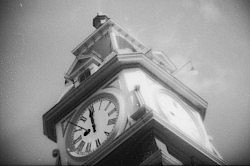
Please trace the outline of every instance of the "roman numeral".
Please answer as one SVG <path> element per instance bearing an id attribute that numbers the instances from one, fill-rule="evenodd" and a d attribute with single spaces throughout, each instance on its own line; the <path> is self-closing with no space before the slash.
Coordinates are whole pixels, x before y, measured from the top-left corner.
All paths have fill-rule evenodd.
<path id="1" fill-rule="evenodd" d="M 84 140 L 83 142 L 82 140 L 76 149 L 78 151 L 82 151 L 83 148 L 85 144 Z"/>
<path id="2" fill-rule="evenodd" d="M 112 115 L 116 110 L 117 112 L 116 108 L 112 109 L 108 114 L 108 116 Z"/>
<path id="3" fill-rule="evenodd" d="M 107 135 L 105 136 L 109 136 L 110 133 L 105 131 L 103 132 Z"/>
<path id="4" fill-rule="evenodd" d="M 81 115 L 80 120 L 81 120 L 85 123 L 87 119 L 86 117 L 82 116 Z"/>
<path id="5" fill-rule="evenodd" d="M 110 105 L 111 104 L 110 100 L 109 102 L 105 108 L 104 110 L 106 111 Z"/>
<path id="6" fill-rule="evenodd" d="M 73 141 L 73 143 L 74 145 L 79 142 L 82 138 L 81 134 L 80 136 Z"/>
<path id="7" fill-rule="evenodd" d="M 92 104 L 87 108 L 92 112 L 94 111 L 94 109 L 93 104 Z"/>
<path id="8" fill-rule="evenodd" d="M 96 147 L 99 147 L 101 145 L 100 142 L 99 138 L 95 140 L 96 144 Z"/>
<path id="9" fill-rule="evenodd" d="M 87 142 L 86 151 L 86 152 L 90 152 L 91 150 L 91 142 L 89 142 L 88 144 Z"/>
<path id="10" fill-rule="evenodd" d="M 100 100 L 99 111 L 101 108 L 102 100 Z"/>
<path id="11" fill-rule="evenodd" d="M 108 125 L 110 125 L 115 124 L 115 123 L 117 119 L 118 118 L 112 118 L 114 119 L 109 119 L 108 121 Z"/>

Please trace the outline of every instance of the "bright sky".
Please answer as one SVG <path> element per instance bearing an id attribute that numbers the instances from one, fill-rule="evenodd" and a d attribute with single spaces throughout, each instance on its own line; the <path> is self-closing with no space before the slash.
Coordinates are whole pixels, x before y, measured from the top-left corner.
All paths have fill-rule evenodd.
<path id="1" fill-rule="evenodd" d="M 83 0 L 79 1 L 61 0 L 26 1 L 22 0 L 2 1 L 0 7 L 0 36 L 1 40 L 0 49 L 0 109 L 1 113 L 0 120 L 0 140 L 1 144 L 0 163 L 19 164 L 54 164 L 55 160 L 52 156 L 52 151 L 57 145 L 43 135 L 42 120 L 42 115 L 55 105 L 64 89 L 64 74 L 68 69 L 74 57 L 71 53 L 72 49 L 94 31 L 92 20 L 99 10 L 106 14 L 128 30 L 128 32 L 150 48 L 163 51 L 180 67 L 190 59 L 196 72 L 190 72 L 191 65 L 187 65 L 176 75 L 181 81 L 209 102 L 205 122 L 208 133 L 214 138 L 213 143 L 228 164 L 250 164 L 250 129 L 249 113 L 250 103 L 250 12 L 250 1 L 202 1 L 196 0 L 192 1 L 142 0 L 114 0 L 104 1 Z"/>

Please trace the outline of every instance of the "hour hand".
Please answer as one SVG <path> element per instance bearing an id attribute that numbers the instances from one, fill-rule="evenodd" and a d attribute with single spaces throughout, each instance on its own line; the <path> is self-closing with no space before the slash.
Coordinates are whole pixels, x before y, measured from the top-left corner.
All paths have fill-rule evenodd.
<path id="1" fill-rule="evenodd" d="M 96 127 L 93 116 L 94 110 L 95 109 L 89 109 L 89 116 L 92 124 L 93 132 L 96 132 Z"/>
<path id="2" fill-rule="evenodd" d="M 84 136 L 86 136 L 90 133 L 90 129 L 86 129 L 70 121 L 67 122 L 69 123 L 79 128 L 80 129 L 75 129 L 74 132 L 81 131 L 79 130 L 84 130 L 85 132 L 84 131 Z"/>
<path id="3" fill-rule="evenodd" d="M 94 132 L 96 132 L 96 126 L 94 122 L 92 125 L 92 127 Z"/>
<path id="4" fill-rule="evenodd" d="M 89 129 L 84 132 L 84 136 L 86 136 L 90 133 L 90 129 Z"/>

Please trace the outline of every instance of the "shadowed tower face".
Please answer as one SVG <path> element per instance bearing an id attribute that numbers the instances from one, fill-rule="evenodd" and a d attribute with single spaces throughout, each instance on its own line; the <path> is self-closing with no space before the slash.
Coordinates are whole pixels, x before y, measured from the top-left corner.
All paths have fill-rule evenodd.
<path id="1" fill-rule="evenodd" d="M 65 75 L 66 90 L 56 105 L 43 115 L 44 133 L 50 139 L 58 144 L 58 149 L 54 153 L 57 158 L 57 164 L 70 165 L 118 165 L 123 164 L 136 165 L 197 164 L 223 164 L 221 157 L 211 143 L 203 123 L 206 112 L 207 102 L 173 76 L 177 68 L 164 53 L 147 48 L 140 42 L 129 34 L 119 25 L 105 15 L 98 14 L 93 20 L 93 26 L 97 29 L 72 51 L 75 59 Z"/>

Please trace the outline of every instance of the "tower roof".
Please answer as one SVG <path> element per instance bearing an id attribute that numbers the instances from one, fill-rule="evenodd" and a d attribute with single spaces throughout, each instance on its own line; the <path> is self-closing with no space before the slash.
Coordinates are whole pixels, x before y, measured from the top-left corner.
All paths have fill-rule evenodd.
<path id="1" fill-rule="evenodd" d="M 114 32 L 114 33 L 123 37 L 131 43 L 133 44 L 133 46 L 137 47 L 137 49 L 144 52 L 147 50 L 148 50 L 143 44 L 126 32 L 124 28 L 121 27 L 121 26 L 111 19 L 109 19 L 97 29 L 82 42 L 76 47 L 72 50 L 72 53 L 76 56 L 82 55 L 99 40 L 106 34 L 109 33 Z"/>
<path id="2" fill-rule="evenodd" d="M 93 24 L 97 29 L 82 42 L 75 48 L 72 51 L 76 58 L 66 73 L 65 78 L 72 81 L 79 71 L 87 67 L 89 60 L 93 60 L 98 65 L 108 56 L 113 52 L 118 53 L 127 53 L 131 52 L 144 53 L 149 50 L 143 44 L 133 37 L 126 32 L 121 26 L 116 23 L 111 19 L 104 15 L 97 15 L 93 20 Z M 106 22 L 102 22 L 103 18 Z"/>

